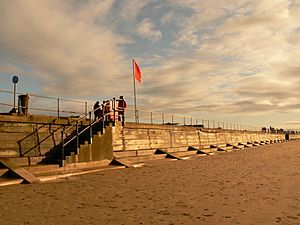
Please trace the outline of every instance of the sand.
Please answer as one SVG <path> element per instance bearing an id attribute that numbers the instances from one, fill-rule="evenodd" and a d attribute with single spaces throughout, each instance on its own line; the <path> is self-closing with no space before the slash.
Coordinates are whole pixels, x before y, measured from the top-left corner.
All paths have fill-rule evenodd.
<path id="1" fill-rule="evenodd" d="M 8 186 L 0 188 L 0 224 L 6 225 L 15 224 L 114 224 L 118 225 L 153 224 L 199 224 L 222 225 L 230 224 L 253 225 L 261 224 L 266 225 L 300 225 L 300 140 L 286 143 L 280 143 L 232 152 L 219 155 L 199 157 L 187 160 L 175 161 L 161 160 L 144 167 L 105 171 L 41 184 Z"/>

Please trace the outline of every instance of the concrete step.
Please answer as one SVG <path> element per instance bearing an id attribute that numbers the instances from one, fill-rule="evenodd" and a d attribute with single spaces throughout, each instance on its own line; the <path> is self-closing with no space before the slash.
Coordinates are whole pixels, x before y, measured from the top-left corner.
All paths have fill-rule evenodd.
<path id="1" fill-rule="evenodd" d="M 25 180 L 23 179 L 7 178 L 1 178 L 0 176 L 0 186 L 6 186 L 11 185 L 20 184 Z"/>
<path id="2" fill-rule="evenodd" d="M 37 183 L 41 181 L 34 176 L 34 175 L 29 172 L 24 168 L 16 164 L 9 158 L 0 158 L 0 164 L 4 165 L 2 166 L 10 170 L 14 173 L 16 174 L 27 182 L 30 183 Z"/>
<path id="3" fill-rule="evenodd" d="M 10 158 L 12 162 L 13 162 L 18 165 L 23 166 L 31 165 L 35 165 L 42 162 L 45 158 L 45 156 L 38 156 L 34 157 L 22 157 Z"/>
<path id="4" fill-rule="evenodd" d="M 118 151 L 114 151 L 113 153 L 114 157 L 120 158 L 124 157 L 128 157 L 143 156 L 153 155 L 155 153 L 156 149 L 147 149 L 145 150 L 132 150 Z"/>
<path id="5" fill-rule="evenodd" d="M 216 147 L 210 147 L 212 148 L 208 148 L 198 149 L 201 151 L 209 155 L 213 155 L 216 151 L 217 153 L 218 148 Z"/>
<path id="6" fill-rule="evenodd" d="M 121 160 L 130 164 L 145 162 L 153 160 L 157 160 L 166 158 L 166 154 L 153 154 L 155 155 L 142 156 L 126 157 L 122 157 L 120 158 Z M 117 157 L 116 159 L 118 159 Z"/>
<path id="7" fill-rule="evenodd" d="M 156 149 L 151 149 L 147 150 L 137 150 L 137 151 L 136 155 L 139 156 L 153 155 L 155 153 Z"/>
<path id="8" fill-rule="evenodd" d="M 242 142 L 244 143 L 239 143 L 239 145 L 243 145 L 245 148 L 249 148 L 253 146 L 253 144 L 249 142 L 244 142 L 246 143 Z"/>
<path id="9" fill-rule="evenodd" d="M 131 157 L 136 157 L 137 155 L 137 150 L 127 150 L 125 151 L 114 151 L 113 153 L 114 157 L 118 158 Z"/>
<path id="10" fill-rule="evenodd" d="M 259 145 L 264 145 L 265 143 L 261 141 L 255 141 L 254 144 L 258 146 Z"/>
<path id="11" fill-rule="evenodd" d="M 5 168 L 0 168 L 0 177 L 6 173 L 6 171 L 7 173 L 9 169 Z"/>
<path id="12" fill-rule="evenodd" d="M 36 164 L 38 165 L 27 166 L 23 166 L 27 171 L 34 175 L 36 175 L 46 173 L 51 173 L 61 170 L 61 167 L 57 164 Z"/>
<path id="13" fill-rule="evenodd" d="M 183 146 L 185 147 L 180 147 L 166 148 L 162 148 L 160 149 L 169 153 L 181 152 L 185 152 L 188 151 L 189 147 L 187 146 Z"/>
<path id="14" fill-rule="evenodd" d="M 180 158 L 186 157 L 193 156 L 197 154 L 198 150 L 190 150 L 188 151 L 172 152 L 172 156 L 173 155 Z"/>
<path id="15" fill-rule="evenodd" d="M 220 151 L 229 152 L 233 150 L 233 146 L 229 145 L 231 146 L 218 146 L 218 151 Z"/>
<path id="16" fill-rule="evenodd" d="M 126 166 L 116 165 L 108 165 L 106 166 L 92 167 L 77 169 L 73 169 L 73 170 L 61 168 L 60 170 L 52 172 L 39 174 L 36 177 L 42 181 L 47 181 L 65 178 L 73 176 L 80 175 L 97 172 L 107 170 L 124 169 L 125 167 Z"/>
<path id="17" fill-rule="evenodd" d="M 240 150 L 245 148 L 244 145 L 241 145 L 237 144 L 239 145 L 235 145 L 232 147 L 236 150 Z"/>

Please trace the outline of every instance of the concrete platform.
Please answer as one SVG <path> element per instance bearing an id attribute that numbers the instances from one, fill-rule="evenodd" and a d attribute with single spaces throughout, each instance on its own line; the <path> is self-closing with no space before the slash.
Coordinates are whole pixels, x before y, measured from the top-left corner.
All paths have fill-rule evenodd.
<path id="1" fill-rule="evenodd" d="M 43 182 L 48 181 L 65 178 L 84 174 L 93 173 L 106 170 L 125 169 L 125 166 L 121 166 L 109 165 L 111 166 L 94 167 L 96 168 L 82 169 L 72 170 L 64 171 L 64 170 L 53 172 L 40 174 L 36 176 Z"/>
<path id="2" fill-rule="evenodd" d="M 0 186 L 5 186 L 12 185 L 21 184 L 24 180 L 25 179 L 20 179 L 14 178 L 16 179 L 12 178 L 0 178 Z"/>
<path id="3" fill-rule="evenodd" d="M 167 155 L 168 154 L 152 154 L 154 155 L 142 156 L 128 157 L 124 157 L 118 158 L 116 157 L 117 161 L 119 159 L 125 163 L 130 165 L 132 164 L 146 162 L 154 160 L 158 160 L 165 159 Z"/>

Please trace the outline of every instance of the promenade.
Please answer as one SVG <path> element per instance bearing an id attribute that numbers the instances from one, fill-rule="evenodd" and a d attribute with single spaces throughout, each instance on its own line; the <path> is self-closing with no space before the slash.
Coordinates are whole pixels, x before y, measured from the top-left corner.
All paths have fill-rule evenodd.
<path id="1" fill-rule="evenodd" d="M 300 225 L 300 141 L 293 141 L 262 146 L 210 156 L 199 156 L 188 160 L 172 161 L 159 160 L 143 167 L 104 171 L 96 173 L 73 177 L 46 183 L 0 187 L 0 225 L 19 225 L 23 224 L 38 225 L 42 224 L 69 225 L 104 224 L 125 225 L 146 224 L 173 225 L 177 224 L 230 225 L 234 224 L 249 225 L 264 225 L 268 224 L 291 225 Z"/>

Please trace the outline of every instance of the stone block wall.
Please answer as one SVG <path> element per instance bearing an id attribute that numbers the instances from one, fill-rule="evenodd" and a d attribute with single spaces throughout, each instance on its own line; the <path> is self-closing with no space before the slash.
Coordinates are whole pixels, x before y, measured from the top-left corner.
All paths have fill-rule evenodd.
<path id="1" fill-rule="evenodd" d="M 240 143 L 246 144 L 250 143 L 270 141 L 284 140 L 285 138 L 284 134 L 276 134 L 242 131 L 230 131 L 219 129 L 213 130 L 201 129 L 194 127 L 173 126 L 161 125 L 126 123 L 124 127 L 118 126 L 113 134 L 113 149 L 114 153 L 127 151 L 129 156 L 130 155 L 129 151 L 142 151 L 161 148 L 161 149 L 168 148 L 193 147 L 201 149 L 208 148 L 212 145 L 215 146 L 236 145 Z"/>
<path id="2" fill-rule="evenodd" d="M 67 127 L 77 119 L 66 118 L 62 118 L 58 119 L 54 117 L 44 116 L 31 116 L 27 117 L 23 116 L 16 116 L 0 115 L 0 156 L 10 157 L 31 156 L 44 156 L 48 152 L 55 147 L 60 144 L 61 140 L 61 132 L 63 127 Z M 70 134 L 74 131 L 70 130 Z"/>

